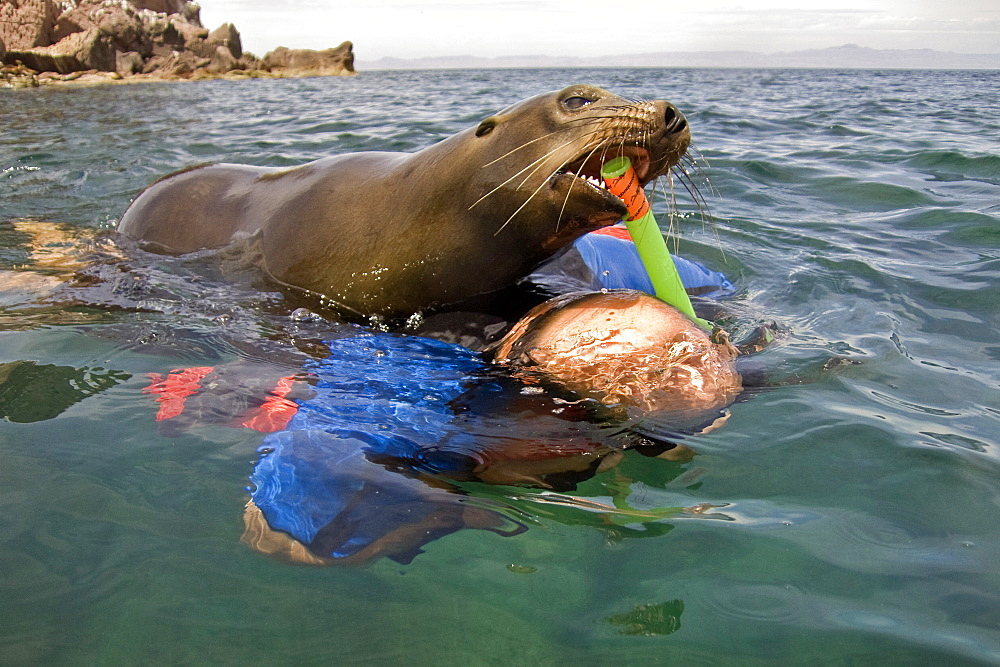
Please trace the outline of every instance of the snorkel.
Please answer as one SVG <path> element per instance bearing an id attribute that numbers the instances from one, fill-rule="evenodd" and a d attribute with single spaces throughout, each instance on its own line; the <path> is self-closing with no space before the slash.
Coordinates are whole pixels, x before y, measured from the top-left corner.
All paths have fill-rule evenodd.
<path id="1" fill-rule="evenodd" d="M 676 308 L 701 327 L 709 331 L 713 330 L 712 323 L 696 316 L 689 297 L 683 285 L 640 182 L 627 156 L 621 156 L 608 161 L 601 167 L 601 176 L 610 192 L 621 199 L 628 209 L 629 217 L 625 219 L 625 224 L 653 286 L 655 296 Z"/>

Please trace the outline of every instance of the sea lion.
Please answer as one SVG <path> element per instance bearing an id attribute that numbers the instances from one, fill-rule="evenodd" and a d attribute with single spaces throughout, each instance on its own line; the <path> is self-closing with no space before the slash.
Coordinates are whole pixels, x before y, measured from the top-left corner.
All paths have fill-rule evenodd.
<path id="1" fill-rule="evenodd" d="M 623 202 L 600 186 L 599 167 L 605 160 L 622 154 L 630 157 L 643 185 L 668 172 L 683 157 L 691 139 L 687 121 L 678 109 L 666 101 L 633 102 L 593 86 L 577 85 L 522 101 L 445 140 L 415 153 L 368 152 L 333 156 L 288 169 L 222 164 L 195 167 L 168 176 L 147 187 L 124 213 L 117 230 L 154 251 L 180 254 L 206 248 L 221 248 L 252 239 L 264 271 L 280 283 L 323 296 L 329 304 L 355 315 L 405 316 L 420 310 L 457 303 L 508 287 L 562 247 L 586 232 L 614 223 L 627 213 Z"/>
<path id="2" fill-rule="evenodd" d="M 495 363 L 538 371 L 543 376 L 584 396 L 594 398 L 607 406 L 633 414 L 668 411 L 680 417 L 690 418 L 720 410 L 733 401 L 742 389 L 741 379 L 734 362 L 739 353 L 720 329 L 711 336 L 672 306 L 643 292 L 628 290 L 614 290 L 606 292 L 574 293 L 554 298 L 534 308 L 491 350 Z"/>

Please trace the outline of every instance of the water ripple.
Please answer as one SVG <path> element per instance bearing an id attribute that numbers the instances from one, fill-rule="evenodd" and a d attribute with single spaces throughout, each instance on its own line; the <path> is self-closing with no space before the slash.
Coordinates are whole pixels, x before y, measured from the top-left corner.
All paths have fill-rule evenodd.
<path id="1" fill-rule="evenodd" d="M 780 585 L 753 585 L 730 581 L 721 581 L 702 602 L 708 611 L 716 615 L 742 622 L 785 624 L 797 625 L 813 615 L 808 599 L 800 590 L 790 584 Z"/>

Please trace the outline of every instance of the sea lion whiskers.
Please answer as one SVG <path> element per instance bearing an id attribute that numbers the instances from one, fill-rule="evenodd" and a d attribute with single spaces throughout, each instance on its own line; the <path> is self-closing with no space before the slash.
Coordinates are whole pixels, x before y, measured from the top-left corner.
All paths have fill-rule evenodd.
<path id="1" fill-rule="evenodd" d="M 565 132 L 564 128 L 540 136 L 525 142 L 504 154 L 482 165 L 482 168 L 489 167 L 523 149 L 537 142 L 558 134 Z M 595 116 L 567 121 L 567 125 L 578 123 L 594 124 L 603 121 L 611 121 L 621 118 L 617 115 L 612 115 L 608 116 Z M 590 137 L 597 133 L 596 131 L 590 133 Z"/>
<path id="2" fill-rule="evenodd" d="M 602 164 L 606 161 L 612 137 L 608 136 L 596 145 L 585 157 L 580 160 L 580 166 L 574 174 L 579 179 L 585 166 L 598 151 L 602 150 L 600 162 Z M 647 147 L 651 145 L 651 134 L 648 123 L 643 123 L 639 139 L 634 143 L 641 147 Z M 565 209 L 575 183 L 575 181 L 571 183 L 556 222 L 556 232 L 558 232 Z M 626 146 L 629 131 L 633 128 L 627 128 L 625 133 L 618 136 L 619 146 L 618 155 L 624 155 L 626 151 Z M 612 116 L 603 116 L 599 118 L 609 121 L 620 121 L 623 117 L 617 114 Z M 635 103 L 626 106 L 612 107 L 614 109 L 628 109 L 634 107 Z M 601 123 L 604 130 L 606 126 L 614 123 Z M 591 123 L 594 119 L 588 119 Z"/>
<path id="3" fill-rule="evenodd" d="M 713 186 L 706 172 L 702 167 L 700 163 L 704 163 L 705 167 L 711 167 L 708 160 L 694 145 L 689 145 L 688 150 L 681 156 L 681 160 L 678 164 L 679 168 L 683 171 L 685 176 L 691 181 L 693 187 L 697 189 L 697 185 L 694 181 L 695 174 L 708 187 L 709 193 L 715 196 L 719 196 L 719 192 Z M 685 165 L 690 166 L 690 171 L 683 166 Z M 704 197 L 700 197 L 704 203 Z"/>
<path id="4" fill-rule="evenodd" d="M 536 161 L 537 165 L 532 171 L 528 173 L 522 181 L 517 187 L 518 190 L 525 185 L 530 178 L 544 165 L 539 162 L 541 161 Z M 570 159 L 562 162 L 559 166 L 552 170 L 548 177 L 544 180 L 547 180 L 569 165 L 576 160 Z M 588 146 L 584 146 L 581 151 L 578 152 L 574 151 L 574 155 L 578 157 L 580 153 L 588 150 Z M 543 157 L 545 158 L 549 157 L 558 151 L 553 151 Z M 595 132 L 588 135 L 588 138 L 596 135 L 598 133 Z M 598 144 L 604 140 L 599 140 Z"/>
<path id="5" fill-rule="evenodd" d="M 579 179 L 586 164 L 600 148 L 604 147 L 601 163 L 607 155 L 607 149 L 614 137 L 610 136 L 605 136 L 597 142 L 593 148 L 585 157 L 566 161 L 554 170 L 525 201 L 501 226 L 494 235 L 499 234 L 541 189 L 547 181 L 572 162 L 580 160 L 580 167 L 573 175 Z M 583 138 L 589 138 L 612 129 L 616 130 L 621 129 L 616 121 L 620 121 L 623 116 L 617 115 L 586 119 L 591 123 L 597 123 L 600 127 Z M 567 143 L 536 161 L 537 165 L 519 184 L 517 189 L 520 189 L 541 166 L 541 161 L 552 155 L 557 151 L 569 146 L 572 142 Z M 556 221 L 556 228 L 557 232 L 574 184 L 575 179 L 570 185 Z M 632 128 L 626 128 L 626 132 L 618 136 L 620 145 L 619 154 L 625 154 L 626 143 L 629 139 L 628 133 Z M 648 124 L 643 124 L 641 141 L 635 142 L 640 146 L 649 146 Z M 503 184 L 483 197 L 488 196 L 504 185 Z M 631 108 L 626 106 L 621 108 Z M 608 126 L 616 125 L 612 128 Z M 513 179 L 508 179 L 506 183 Z M 518 174 L 524 171 L 523 169 Z"/>
<path id="6" fill-rule="evenodd" d="M 621 142 L 620 153 L 624 155 L 626 142 L 633 140 L 639 146 L 649 146 L 649 123 L 645 116 L 651 115 L 654 111 L 653 107 L 643 106 L 638 116 L 621 112 L 633 110 L 640 106 L 636 104 L 611 106 L 607 108 L 617 113 L 572 120 L 567 123 L 581 122 L 598 127 L 578 139 L 589 139 L 600 134 L 608 134 L 613 131 Z M 516 189 L 522 188 L 550 156 L 572 144 L 575 139 L 554 149 L 525 167 L 472 204 L 469 210 L 506 185 L 519 175 L 530 169 Z M 526 142 L 489 164 L 509 156 L 542 137 Z M 607 135 L 598 143 L 597 148 L 614 137 Z M 549 177 L 563 169 L 574 159 L 559 166 Z M 630 136 L 637 129 L 641 130 L 637 142 Z M 557 228 L 569 196 L 568 194 L 557 222 Z M 581 164 L 585 164 L 593 154 L 592 151 Z M 537 188 L 525 203 L 538 192 Z M 583 166 L 575 175 L 579 177 Z M 510 217 L 501 228 L 510 222 Z M 556 133 L 548 133 L 546 137 Z M 524 204 L 514 214 L 523 208 Z"/>
<path id="7" fill-rule="evenodd" d="M 551 178 L 565 168 L 571 163 L 579 160 L 580 166 L 576 172 L 571 172 L 576 178 L 580 178 L 584 168 L 587 163 L 599 149 L 604 149 L 601 162 L 603 163 L 607 154 L 607 150 L 611 143 L 611 137 L 604 137 L 596 143 L 586 156 L 573 160 L 565 161 L 552 172 L 518 208 L 503 224 L 494 234 L 494 237 L 501 232 L 513 219 L 531 200 Z M 571 182 L 556 221 L 556 232 L 558 232 L 562 217 L 576 181 Z M 530 176 L 536 172 L 541 166 L 540 164 L 529 173 L 518 187 L 518 189 L 525 184 Z M 626 138 L 622 136 L 620 143 L 619 154 L 624 154 Z M 499 187 L 483 197 L 488 196 L 497 190 Z M 593 136 L 598 133 L 594 132 L 588 136 Z M 569 142 L 562 147 L 564 147 L 573 142 Z"/>
<path id="8" fill-rule="evenodd" d="M 697 206 L 703 222 L 711 217 L 710 209 L 707 201 L 701 192 L 690 173 L 679 163 L 671 168 L 671 172 L 683 186 Z"/>
<path id="9" fill-rule="evenodd" d="M 569 161 L 565 162 L 552 172 L 549 177 L 545 178 L 531 194 L 511 215 L 500 227 L 493 235 L 496 236 L 507 226 L 520 211 L 524 209 L 532 199 L 548 182 L 550 178 L 567 165 L 569 164 Z M 534 173 L 542 165 L 539 165 L 531 172 Z M 522 186 L 530 175 L 530 173 L 521 184 Z M 518 189 L 521 188 L 519 184 Z"/>
<path id="10" fill-rule="evenodd" d="M 588 140 L 597 133 L 588 134 L 581 137 L 577 137 L 559 146 L 543 155 L 514 174 L 509 178 L 485 194 L 468 207 L 470 211 L 477 205 L 510 183 L 527 170 L 531 169 L 531 171 L 516 189 L 520 189 L 531 175 L 534 174 L 544 161 L 556 153 L 572 145 L 575 141 Z M 553 174 L 570 162 L 566 161 L 553 172 Z"/>
<path id="11" fill-rule="evenodd" d="M 585 118 L 573 119 L 566 120 L 566 125 L 572 125 L 580 123 L 590 123 L 600 121 L 621 121 L 630 117 L 622 112 L 634 108 L 631 106 L 622 106 L 620 107 L 609 107 L 609 109 L 615 109 L 620 110 L 616 113 L 608 115 L 593 115 Z"/>
<path id="12" fill-rule="evenodd" d="M 484 164 L 483 168 L 489 167 L 538 141 L 541 141 L 557 134 L 566 132 L 566 128 L 564 127 L 559 129 L 529 140 Z M 620 114 L 615 114 L 608 116 L 589 116 L 586 118 L 576 118 L 565 121 L 567 126 L 581 123 L 588 124 L 601 123 L 601 121 L 620 119 Z M 590 137 L 598 132 L 590 132 Z M 610 107 L 616 109 L 620 107 Z"/>
<path id="13" fill-rule="evenodd" d="M 671 189 L 671 196 L 673 203 L 672 215 L 677 209 L 672 177 L 676 177 L 697 206 L 703 226 L 707 225 L 711 227 L 717 245 L 725 262 L 725 251 L 717 228 L 713 222 L 713 216 L 706 198 L 696 182 L 692 171 L 696 173 L 708 187 L 711 194 L 719 195 L 698 162 L 698 158 L 692 154 L 692 148 L 707 164 L 708 160 L 691 145 L 675 165 L 671 167 L 668 177 Z M 673 233 L 673 226 L 671 222 L 670 232 Z M 687 167 L 691 168 L 690 172 Z"/>
<path id="14" fill-rule="evenodd" d="M 579 179 L 586 164 L 600 148 L 606 149 L 602 155 L 601 163 L 605 161 L 607 145 L 608 141 L 602 141 L 595 146 L 580 163 L 580 168 L 573 174 Z M 556 221 L 555 232 L 558 233 L 562 218 L 576 181 L 571 182 Z"/>
<path id="15" fill-rule="evenodd" d="M 603 116 L 584 119 L 579 119 L 590 125 L 597 125 L 598 127 L 584 134 L 579 137 L 564 144 L 551 151 L 534 162 L 529 167 L 546 159 L 557 152 L 569 146 L 576 140 L 586 140 L 602 134 L 606 134 L 609 129 L 610 121 L 616 120 L 619 116 Z M 581 153 L 587 150 L 586 146 L 580 151 L 576 151 L 574 155 L 574 159 L 566 160 L 551 173 L 553 175 L 563 169 L 569 164 L 576 161 L 579 157 Z M 537 169 L 536 167 L 525 179 L 518 187 L 518 190 Z M 610 137 L 601 138 L 599 143 L 605 141 Z M 517 149 L 515 151 L 531 142 L 528 142 Z"/>
<path id="16" fill-rule="evenodd" d="M 697 146 L 692 141 L 682 156 L 682 160 L 686 162 L 699 171 L 701 171 L 699 163 L 703 162 L 706 167 L 711 167 L 710 162 L 707 157 L 703 154 Z"/>
<path id="17" fill-rule="evenodd" d="M 703 226 L 709 226 L 716 241 L 716 244 L 721 254 L 724 262 L 726 259 L 726 254 L 717 227 L 714 223 L 714 218 L 712 214 L 707 201 L 690 174 L 686 170 L 681 167 L 679 171 L 683 174 L 682 178 L 679 174 L 678 179 L 692 197 L 698 207 Z M 714 191 L 710 181 L 703 176 L 710 189 Z"/>
<path id="18" fill-rule="evenodd" d="M 718 191 L 713 187 L 711 182 L 701 163 L 704 163 L 705 167 L 710 167 L 709 161 L 692 142 L 690 143 L 674 168 L 679 169 L 683 172 L 683 176 L 689 180 L 693 188 L 699 191 L 699 197 L 704 204 L 706 199 L 701 195 L 700 190 L 694 180 L 695 174 L 708 188 L 711 195 L 719 196 Z"/>
<path id="19" fill-rule="evenodd" d="M 707 203 L 703 204 L 704 200 L 696 186 L 689 187 L 687 183 L 673 167 L 672 169 L 663 175 L 666 185 L 662 190 L 663 196 L 667 204 L 668 221 L 666 233 L 672 240 L 672 250 L 675 254 L 679 254 L 679 209 L 677 205 L 677 192 L 675 186 L 675 176 L 681 183 L 698 206 L 700 217 L 705 224 L 707 211 Z"/>
<path id="20" fill-rule="evenodd" d="M 488 167 L 537 142 L 557 134 L 565 132 L 565 127 L 561 129 L 545 134 L 525 142 L 513 149 L 483 165 L 483 168 Z M 600 122 L 606 120 L 612 120 L 621 119 L 619 114 L 603 116 L 593 116 L 585 118 L 567 120 L 566 125 L 571 125 L 579 123 L 591 124 Z M 627 107 L 608 107 L 612 110 L 622 109 Z"/>
<path id="21" fill-rule="evenodd" d="M 664 174 L 664 179 L 667 183 L 667 187 L 664 191 L 664 197 L 667 202 L 668 221 L 667 228 L 667 235 L 673 239 L 673 250 L 674 254 L 679 254 L 679 225 L 677 221 L 677 215 L 678 211 L 676 201 L 676 193 L 674 183 L 673 172 L 671 171 Z"/>
<path id="22" fill-rule="evenodd" d="M 525 142 L 508 152 L 483 165 L 481 168 L 485 168 L 493 165 L 494 164 L 520 150 L 538 141 L 540 141 L 564 131 L 565 130 L 560 129 L 535 138 Z"/>

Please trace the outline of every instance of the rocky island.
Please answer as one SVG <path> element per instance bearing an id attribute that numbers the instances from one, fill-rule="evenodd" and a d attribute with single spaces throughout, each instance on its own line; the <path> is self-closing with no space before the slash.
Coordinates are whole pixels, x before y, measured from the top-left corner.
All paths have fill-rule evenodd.
<path id="1" fill-rule="evenodd" d="M 261 58 L 243 51 L 239 32 L 230 22 L 210 31 L 201 24 L 199 4 L 186 0 L 0 0 L 0 87 L 29 87 L 67 81 L 94 82 L 228 78 L 247 78 L 346 75 L 355 75 L 353 45 L 348 40 L 336 47 L 320 51 L 280 47 Z"/>

